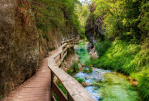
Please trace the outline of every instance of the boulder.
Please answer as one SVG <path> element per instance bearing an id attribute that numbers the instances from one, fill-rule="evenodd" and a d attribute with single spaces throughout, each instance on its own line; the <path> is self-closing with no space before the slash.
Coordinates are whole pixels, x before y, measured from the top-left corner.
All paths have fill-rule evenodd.
<path id="1" fill-rule="evenodd" d="M 85 49 L 89 51 L 91 50 L 92 46 L 92 45 L 89 41 L 86 45 Z"/>
<path id="2" fill-rule="evenodd" d="M 91 86 L 92 84 L 91 83 L 83 82 L 80 84 L 85 87 L 87 86 Z"/>
<path id="3" fill-rule="evenodd" d="M 95 46 L 89 53 L 90 57 L 94 59 L 98 59 L 99 57 L 97 53 L 97 51 L 95 51 Z"/>

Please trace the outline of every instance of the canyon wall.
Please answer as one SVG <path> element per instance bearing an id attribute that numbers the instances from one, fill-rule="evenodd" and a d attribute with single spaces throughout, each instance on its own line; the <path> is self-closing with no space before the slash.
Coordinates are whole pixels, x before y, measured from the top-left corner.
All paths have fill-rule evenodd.
<path id="1" fill-rule="evenodd" d="M 34 20 L 32 20 L 31 11 L 30 7 L 23 7 L 23 2 L 18 0 L 1 0 L 0 3 L 0 96 L 2 96 L 13 90 L 16 86 L 18 86 L 35 73 L 38 68 L 39 58 L 39 36 L 36 28 L 36 24 Z M 26 12 L 26 15 L 22 14 L 22 11 Z"/>
<path id="2" fill-rule="evenodd" d="M 96 8 L 94 4 L 93 3 L 90 7 L 90 15 L 87 20 L 85 28 L 85 34 L 89 42 L 88 47 L 89 48 L 93 48 L 93 44 L 96 43 L 99 38 L 102 38 L 100 39 L 104 40 L 104 31 L 106 30 L 102 29 L 103 23 L 103 21 L 104 17 L 96 17 L 96 14 L 95 16 L 94 12 Z"/>
<path id="3" fill-rule="evenodd" d="M 73 37 L 77 37 L 77 34 L 67 34 L 63 33 L 57 28 L 53 31 L 49 26 L 48 32 L 48 36 L 44 37 L 41 32 L 37 29 L 35 17 L 33 15 L 33 11 L 31 7 L 30 2 L 27 0 L 0 0 L 0 99 L 5 96 L 7 95 L 18 86 L 20 85 L 33 75 L 39 68 L 39 64 L 40 60 L 50 55 L 49 51 L 53 50 L 61 45 L 61 42 L 65 40 L 70 39 Z"/>

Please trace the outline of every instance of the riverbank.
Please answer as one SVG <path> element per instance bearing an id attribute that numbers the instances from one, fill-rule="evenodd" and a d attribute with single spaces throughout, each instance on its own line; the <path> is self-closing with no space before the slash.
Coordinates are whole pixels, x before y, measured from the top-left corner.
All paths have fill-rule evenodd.
<path id="1" fill-rule="evenodd" d="M 106 41 L 99 42 L 95 45 L 96 47 L 96 49 L 100 57 L 99 58 L 99 59 L 93 61 L 93 65 L 97 67 L 98 68 L 109 69 L 117 71 L 129 76 L 133 81 L 137 81 L 138 83 L 137 87 L 139 91 L 141 97 L 146 101 L 148 101 L 149 97 L 149 67 L 149 53 L 148 44 L 148 40 L 144 41 L 141 46 L 141 44 L 135 44 L 129 43 L 126 41 L 118 40 L 118 39 L 112 42 L 108 41 Z"/>
<path id="2" fill-rule="evenodd" d="M 79 57 L 80 62 L 84 65 L 84 69 L 82 71 L 78 71 L 78 72 L 73 74 L 72 76 L 82 84 L 86 89 L 88 91 L 98 100 L 111 101 L 141 101 L 141 99 L 138 94 L 137 90 L 133 87 L 132 86 L 129 81 L 126 77 L 118 73 L 114 72 L 110 70 L 105 70 L 96 68 L 92 68 L 92 72 L 87 72 L 85 71 L 89 70 L 88 65 L 90 65 L 91 66 L 93 62 L 90 62 L 90 60 L 89 55 L 85 49 L 85 43 L 80 43 L 75 50 L 75 53 L 80 56 Z M 89 63 L 86 65 L 87 61 Z"/>

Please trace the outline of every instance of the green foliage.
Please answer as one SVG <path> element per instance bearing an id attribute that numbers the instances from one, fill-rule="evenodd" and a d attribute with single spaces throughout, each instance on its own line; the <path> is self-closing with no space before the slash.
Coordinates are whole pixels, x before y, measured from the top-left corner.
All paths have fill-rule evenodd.
<path id="1" fill-rule="evenodd" d="M 90 13 L 89 10 L 89 6 L 87 5 L 76 5 L 76 12 L 77 10 L 76 14 L 78 15 L 80 24 L 80 35 L 82 39 L 83 39 L 87 38 L 85 36 L 85 28 L 87 19 Z"/>
<path id="2" fill-rule="evenodd" d="M 148 20 L 149 16 L 149 1 L 147 1 L 147 2 L 142 4 L 141 9 L 141 13 L 143 14 L 139 15 L 142 17 L 140 17 L 141 19 L 141 23 L 139 24 L 139 28 L 144 32 L 142 34 L 144 35 L 143 39 L 144 38 L 147 36 L 144 34 L 148 34 L 149 36 L 149 18 Z"/>
<path id="3" fill-rule="evenodd" d="M 111 45 L 111 42 L 109 41 L 102 41 L 98 40 L 98 43 L 95 44 L 95 50 L 97 51 L 98 55 L 98 56 L 102 56 L 108 49 Z"/>
<path id="4" fill-rule="evenodd" d="M 85 73 L 89 72 L 88 71 L 88 69 L 84 68 L 83 71 Z"/>
<path id="5" fill-rule="evenodd" d="M 89 70 L 89 72 L 92 72 L 92 62 L 90 60 L 86 60 L 88 61 L 85 61 L 85 65 Z"/>
<path id="6" fill-rule="evenodd" d="M 85 29 L 83 27 L 81 30 L 81 35 L 80 33 L 81 39 L 85 39 L 86 38 L 85 33 Z"/>
<path id="7" fill-rule="evenodd" d="M 148 74 L 149 72 L 147 72 L 149 65 L 149 49 L 148 45 L 149 41 L 144 42 L 146 41 L 144 40 L 148 40 L 149 32 L 149 5 L 149 1 L 145 0 L 93 0 L 96 6 L 96 11 L 95 9 L 94 15 L 96 15 L 96 17 L 104 17 L 104 19 L 103 24 L 104 22 L 103 29 L 107 30 L 106 31 L 105 34 L 105 39 L 110 39 L 114 40 L 113 42 L 109 43 L 106 41 L 99 41 L 95 46 L 96 49 L 100 58 L 92 63 L 94 65 L 100 68 L 111 69 L 117 71 L 119 71 L 131 76 L 131 77 L 136 79 L 139 80 L 139 86 L 140 94 L 144 100 L 148 100 L 149 98 L 149 93 L 148 88 L 149 82 L 147 78 L 148 78 Z"/>
<path id="8" fill-rule="evenodd" d="M 67 97 L 67 92 L 63 85 L 62 84 L 58 84 L 58 86 Z"/>
<path id="9" fill-rule="evenodd" d="M 121 39 L 127 39 L 128 41 L 132 41 L 132 43 L 139 43 L 140 39 L 148 34 L 144 32 L 149 30 L 148 21 L 149 23 L 148 16 L 148 8 L 149 2 L 146 2 L 146 0 L 93 0 L 96 6 L 96 11 L 94 12 L 97 17 L 101 17 L 104 16 L 104 24 L 103 28 L 106 29 L 106 37 L 110 38 L 114 38 L 118 37 Z M 139 28 L 138 26 L 139 24 Z"/>
<path id="10" fill-rule="evenodd" d="M 79 70 L 78 61 L 75 61 L 71 66 L 71 67 L 75 72 L 79 72 Z"/>
<path id="11" fill-rule="evenodd" d="M 70 76 L 73 72 L 73 70 L 67 70 L 67 72 Z"/>
<path id="12" fill-rule="evenodd" d="M 35 51 L 35 48 L 33 48 L 33 51 Z"/>
<path id="13" fill-rule="evenodd" d="M 55 50 L 55 47 L 54 47 L 50 49 L 50 51 Z"/>
<path id="14" fill-rule="evenodd" d="M 104 101 L 141 101 L 141 99 L 135 91 L 136 90 L 132 87 L 130 85 L 129 81 L 124 77 L 121 76 L 123 75 L 119 75 L 110 73 L 106 73 L 104 76 L 106 79 L 104 81 L 100 82 L 96 82 L 95 85 L 100 88 L 99 91 L 100 92 L 102 92 L 101 97 L 102 97 Z"/>
<path id="15" fill-rule="evenodd" d="M 76 77 L 74 78 L 80 83 L 85 82 L 85 79 L 84 78 Z"/>
<path id="16" fill-rule="evenodd" d="M 49 40 L 48 34 L 42 34 L 43 38 L 45 38 L 48 42 Z"/>
<path id="17" fill-rule="evenodd" d="M 48 33 L 49 28 L 53 29 L 54 30 L 58 28 L 59 28 L 59 30 L 67 34 L 72 33 L 78 34 L 80 31 L 79 27 L 80 25 L 79 18 L 78 20 L 78 15 L 75 13 L 77 12 L 75 8 L 76 8 L 75 4 L 76 5 L 81 3 L 77 0 L 58 0 L 60 1 L 52 0 L 34 0 L 32 3 L 32 8 L 35 14 L 35 17 L 37 28 L 42 30 L 44 34 L 45 33 Z M 48 40 L 47 37 L 46 39 Z"/>
<path id="18" fill-rule="evenodd" d="M 149 99 L 149 69 L 147 70 L 143 73 L 143 76 L 142 74 L 139 80 L 139 90 L 143 99 L 146 101 Z"/>
<path id="19" fill-rule="evenodd" d="M 65 95 L 67 96 L 67 92 L 63 85 L 59 84 L 57 84 L 58 86 Z M 56 101 L 60 101 L 60 98 L 59 100 L 55 93 L 54 92 L 54 96 L 56 99 Z"/>
<path id="20" fill-rule="evenodd" d="M 117 38 L 113 43 L 112 41 L 111 47 L 110 47 L 105 51 L 103 51 L 102 55 L 99 59 L 94 61 L 93 64 L 95 67 L 107 69 L 111 69 L 116 71 L 120 71 L 126 74 L 131 76 L 133 78 L 139 80 L 139 88 L 141 95 L 143 99 L 148 99 L 149 95 L 148 90 L 145 88 L 149 87 L 145 85 L 149 85 L 149 83 L 148 79 L 144 79 L 148 77 L 147 73 L 143 72 L 146 71 L 148 71 L 149 63 L 149 53 L 148 42 L 148 38 L 143 42 L 142 45 L 135 44 L 129 43 L 126 41 L 118 40 Z"/>

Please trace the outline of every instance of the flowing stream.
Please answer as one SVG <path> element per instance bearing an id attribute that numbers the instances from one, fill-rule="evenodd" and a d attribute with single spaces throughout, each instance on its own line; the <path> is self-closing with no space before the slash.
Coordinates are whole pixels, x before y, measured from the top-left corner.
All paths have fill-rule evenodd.
<path id="1" fill-rule="evenodd" d="M 97 100 L 101 101 L 139 101 L 141 100 L 139 96 L 137 91 L 130 85 L 130 82 L 129 82 L 127 77 L 121 74 L 119 74 L 110 70 L 98 69 L 100 68 L 93 67 L 92 72 L 90 73 L 84 73 L 83 71 L 79 71 L 79 72 L 72 75 L 75 78 L 80 78 L 84 80 L 83 82 L 87 85 L 84 86 L 86 90 L 94 96 Z M 75 46 L 75 53 L 80 56 L 79 57 L 80 62 L 83 64 L 86 62 L 84 61 L 90 60 L 90 57 L 88 53 L 85 49 L 85 43 L 80 43 L 79 45 Z M 86 67 L 84 67 L 84 69 L 89 69 Z"/>

